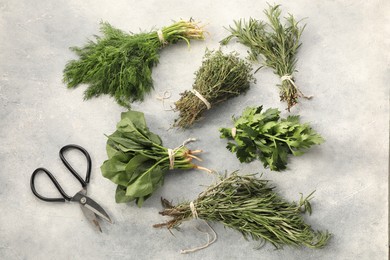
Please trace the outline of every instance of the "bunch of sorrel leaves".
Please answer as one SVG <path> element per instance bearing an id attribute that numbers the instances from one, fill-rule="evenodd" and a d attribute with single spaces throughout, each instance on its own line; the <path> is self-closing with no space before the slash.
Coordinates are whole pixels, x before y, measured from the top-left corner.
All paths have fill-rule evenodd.
<path id="1" fill-rule="evenodd" d="M 227 149 L 236 154 L 237 158 L 242 162 L 251 162 L 257 158 L 260 159 L 265 167 L 269 166 L 271 170 L 278 171 L 286 169 L 288 153 L 295 156 L 302 155 L 310 146 L 323 143 L 324 139 L 310 127 L 307 123 L 303 124 L 299 123 L 299 116 L 289 116 L 285 119 L 280 119 L 280 111 L 277 109 L 268 109 L 262 113 L 262 106 L 259 107 L 247 107 L 239 118 L 233 118 L 234 124 L 234 128 L 220 128 L 221 138 L 225 138 L 234 140 L 228 142 Z"/>
<path id="2" fill-rule="evenodd" d="M 301 213 L 307 212 L 311 215 L 312 211 L 310 202 L 313 193 L 306 197 L 301 196 L 299 203 L 293 202 L 289 202 L 283 198 L 274 191 L 274 187 L 270 185 L 268 180 L 257 178 L 253 174 L 240 176 L 235 172 L 229 176 L 222 177 L 219 182 L 210 186 L 203 192 L 192 202 L 198 218 L 208 221 L 216 221 L 220 222 L 225 226 L 239 231 L 246 239 L 250 238 L 254 240 L 261 240 L 272 243 L 276 248 L 280 248 L 284 245 L 295 246 L 306 246 L 312 248 L 321 248 L 325 246 L 331 235 L 326 231 L 314 231 L 311 226 L 305 223 Z M 160 212 L 161 215 L 173 218 L 167 222 L 154 225 L 154 227 L 166 227 L 170 229 L 179 226 L 182 222 L 193 218 L 193 214 L 194 210 L 191 210 L 189 202 L 184 202 L 174 206 L 168 200 L 162 199 L 164 210 Z"/>
<path id="3" fill-rule="evenodd" d="M 296 66 L 297 60 L 296 55 L 301 45 L 300 38 L 305 26 L 300 27 L 299 24 L 291 14 L 285 18 L 287 24 L 283 25 L 280 18 L 281 12 L 279 4 L 274 6 L 269 6 L 269 9 L 264 11 L 269 21 L 269 23 L 250 18 L 248 22 L 244 20 L 234 21 L 235 26 L 228 29 L 231 35 L 222 40 L 220 44 L 227 45 L 232 38 L 237 38 L 239 42 L 250 48 L 249 58 L 254 61 L 262 58 L 265 66 L 272 68 L 277 75 L 281 77 L 280 92 L 281 101 L 287 102 L 287 106 L 288 111 L 297 103 L 299 97 L 309 98 L 302 93 L 295 83 L 293 73 L 296 72 Z"/>
<path id="4" fill-rule="evenodd" d="M 143 202 L 159 187 L 163 184 L 164 174 L 171 169 L 191 169 L 195 168 L 210 172 L 210 170 L 191 163 L 192 159 L 200 159 L 193 154 L 201 153 L 201 150 L 189 150 L 184 144 L 176 148 L 171 150 L 163 146 L 159 136 L 149 131 L 143 113 L 135 111 L 130 111 L 122 113 L 120 122 L 117 125 L 117 130 L 112 134 L 108 138 L 106 149 L 107 149 L 108 158 L 101 167 L 102 175 L 118 185 L 115 197 L 117 203 L 135 201 L 138 206 L 142 206 Z M 193 141 L 192 139 L 187 141 Z"/>
<path id="5" fill-rule="evenodd" d="M 179 118 L 175 121 L 175 125 L 179 127 L 186 128 L 192 125 L 193 123 L 201 118 L 203 112 L 208 109 L 207 104 L 198 97 L 192 92 L 197 91 L 212 106 L 243 93 L 249 89 L 250 83 L 255 81 L 251 71 L 252 71 L 251 65 L 239 57 L 237 52 L 232 52 L 228 54 L 224 54 L 221 50 L 214 51 L 206 50 L 201 67 L 195 73 L 195 80 L 192 91 L 186 91 L 181 94 L 181 98 L 175 104 L 176 110 L 180 111 Z"/>
<path id="6" fill-rule="evenodd" d="M 87 84 L 89 85 L 84 94 L 84 99 L 88 99 L 99 96 L 103 94 L 107 94 L 115 98 L 118 104 L 129 108 L 131 103 L 135 101 L 142 101 L 145 95 L 153 89 L 152 69 L 159 61 L 159 53 L 160 49 L 170 44 L 183 40 L 189 44 L 190 39 L 204 39 L 204 31 L 197 23 L 191 20 L 187 21 L 182 20 L 163 28 L 159 31 L 142 32 L 137 34 L 131 33 L 127 33 L 115 28 L 106 22 L 101 23 L 101 32 L 103 36 L 96 36 L 96 41 L 90 40 L 87 44 L 82 47 L 72 47 L 71 50 L 75 52 L 79 58 L 78 60 L 71 60 L 65 66 L 63 79 L 69 88 L 74 88 L 82 84 Z"/>

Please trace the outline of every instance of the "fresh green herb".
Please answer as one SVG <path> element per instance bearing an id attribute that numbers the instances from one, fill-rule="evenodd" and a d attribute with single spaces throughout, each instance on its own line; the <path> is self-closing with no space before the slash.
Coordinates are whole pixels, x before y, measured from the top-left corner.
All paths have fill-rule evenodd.
<path id="1" fill-rule="evenodd" d="M 269 9 L 264 11 L 270 23 L 267 23 L 250 18 L 248 22 L 240 20 L 234 22 L 236 27 L 229 27 L 231 35 L 222 40 L 221 44 L 226 45 L 233 38 L 237 38 L 239 42 L 250 48 L 249 58 L 254 61 L 261 57 L 264 61 L 264 65 L 273 69 L 275 74 L 281 76 L 280 95 L 281 101 L 286 101 L 288 106 L 288 110 L 297 103 L 299 97 L 310 98 L 305 96 L 296 85 L 293 74 L 296 70 L 296 64 L 297 62 L 296 55 L 301 44 L 299 43 L 301 35 L 305 27 L 299 27 L 299 22 L 290 14 L 286 19 L 286 25 L 281 24 L 279 4 L 274 6 L 269 6 Z"/>
<path id="2" fill-rule="evenodd" d="M 159 187 L 163 184 L 164 174 L 171 169 L 191 169 L 195 168 L 210 172 L 210 170 L 191 163 L 192 159 L 201 160 L 193 154 L 201 153 L 201 150 L 189 150 L 184 144 L 172 150 L 163 146 L 159 136 L 149 131 L 143 113 L 134 111 L 123 112 L 120 121 L 117 125 L 117 129 L 112 135 L 108 136 L 107 147 L 108 160 L 105 161 L 101 167 L 102 175 L 118 185 L 115 198 L 117 203 L 128 202 L 135 200 L 138 206 L 142 206 L 143 202 Z M 193 141 L 192 139 L 187 141 Z"/>
<path id="3" fill-rule="evenodd" d="M 250 87 L 250 83 L 255 81 L 251 72 L 252 68 L 250 64 L 239 58 L 237 53 L 233 52 L 229 54 L 224 54 L 221 50 L 215 51 L 206 50 L 201 67 L 195 74 L 195 80 L 192 91 L 186 91 L 181 94 L 181 99 L 175 102 L 176 110 L 180 111 L 179 118 L 175 123 L 176 126 L 184 128 L 191 126 L 195 121 L 200 119 L 204 111 L 212 106 L 243 93 Z"/>
<path id="4" fill-rule="evenodd" d="M 311 226 L 305 223 L 301 213 L 307 211 L 310 215 L 312 211 L 310 202 L 313 193 L 306 197 L 301 196 L 299 203 L 294 202 L 290 203 L 281 197 L 274 191 L 274 187 L 269 184 L 267 180 L 257 178 L 253 175 L 249 175 L 239 176 L 236 172 L 228 177 L 222 178 L 220 182 L 209 187 L 199 195 L 197 199 L 192 202 L 195 210 L 191 210 L 190 203 L 186 202 L 174 206 L 168 201 L 163 198 L 162 202 L 165 209 L 159 213 L 162 215 L 172 217 L 168 222 L 154 225 L 154 227 L 166 227 L 170 229 L 178 226 L 184 221 L 191 219 L 194 211 L 200 219 L 208 221 L 216 221 L 220 222 L 227 227 L 237 230 L 247 239 L 260 240 L 267 241 L 273 244 L 276 248 L 280 248 L 284 245 L 295 246 L 306 246 L 312 248 L 321 248 L 325 246 L 331 235 L 326 231 L 314 231 Z"/>
<path id="5" fill-rule="evenodd" d="M 101 24 L 101 29 L 102 37 L 96 36 L 96 42 L 90 40 L 84 47 L 72 47 L 71 49 L 79 56 L 79 60 L 71 60 L 65 66 L 63 79 L 69 88 L 74 88 L 81 84 L 90 84 L 84 94 L 84 99 L 88 99 L 99 96 L 103 94 L 108 94 L 116 99 L 119 104 L 129 108 L 131 102 L 143 100 L 145 95 L 153 89 L 152 68 L 159 62 L 159 50 L 169 44 L 184 40 L 189 44 L 190 39 L 204 39 L 204 31 L 194 21 L 179 21 L 159 31 L 144 32 L 136 34 L 132 33 L 127 33 L 115 28 L 106 22 Z"/>
<path id="6" fill-rule="evenodd" d="M 249 107 L 244 110 L 241 117 L 237 118 L 233 118 L 234 124 L 234 128 L 220 128 L 221 138 L 233 139 L 235 142 L 228 142 L 227 149 L 236 154 L 237 158 L 242 162 L 250 162 L 258 158 L 263 162 L 264 167 L 269 166 L 271 170 L 277 171 L 284 170 L 287 164 L 287 155 L 292 154 L 296 156 L 303 154 L 306 149 L 313 145 L 323 143 L 324 139 L 318 134 L 307 124 L 300 124 L 299 120 L 299 116 L 288 116 L 287 119 L 280 119 L 280 111 L 276 109 L 269 109 L 262 113 L 262 106 L 258 107 Z"/>

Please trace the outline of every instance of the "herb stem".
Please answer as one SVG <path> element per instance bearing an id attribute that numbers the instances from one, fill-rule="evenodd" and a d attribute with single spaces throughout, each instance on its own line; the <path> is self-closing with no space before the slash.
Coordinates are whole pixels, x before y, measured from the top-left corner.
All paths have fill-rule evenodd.
<path id="1" fill-rule="evenodd" d="M 262 135 L 268 137 L 272 139 L 278 140 L 283 142 L 287 143 L 289 142 L 285 139 L 280 138 L 273 135 L 271 135 L 263 133 Z"/>

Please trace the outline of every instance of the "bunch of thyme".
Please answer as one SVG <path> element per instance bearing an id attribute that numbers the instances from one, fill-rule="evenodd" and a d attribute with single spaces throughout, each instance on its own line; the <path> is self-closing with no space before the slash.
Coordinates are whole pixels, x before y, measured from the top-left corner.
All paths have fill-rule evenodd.
<path id="1" fill-rule="evenodd" d="M 84 99 L 88 99 L 99 96 L 103 94 L 107 94 L 115 98 L 117 103 L 125 107 L 130 108 L 130 103 L 143 100 L 145 95 L 153 89 L 152 68 L 159 62 L 159 50 L 165 46 L 183 40 L 189 44 L 190 39 L 204 39 L 204 31 L 195 21 L 185 21 L 181 20 L 169 26 L 157 31 L 145 32 L 136 34 L 132 33 L 127 33 L 115 28 L 106 22 L 101 24 L 101 29 L 102 37 L 96 36 L 96 42 L 91 40 L 84 47 L 72 47 L 71 50 L 75 52 L 79 58 L 78 60 L 72 60 L 67 63 L 64 72 L 63 80 L 67 85 L 68 88 L 75 88 L 81 84 L 88 84 L 89 86 L 84 95 Z"/>
<path id="2" fill-rule="evenodd" d="M 196 121 L 200 119 L 203 112 L 215 105 L 226 100 L 239 95 L 249 89 L 250 83 L 255 81 L 251 72 L 252 68 L 250 64 L 240 58 L 236 52 L 232 52 L 228 54 L 224 54 L 221 50 L 215 51 L 206 50 L 201 67 L 195 74 L 195 80 L 192 91 L 186 91 L 180 95 L 182 96 L 175 104 L 176 110 L 180 111 L 179 118 L 175 122 L 176 126 L 184 128 L 191 126 Z"/>
<path id="3" fill-rule="evenodd" d="M 283 25 L 280 18 L 281 12 L 279 4 L 274 6 L 269 6 L 269 9 L 264 11 L 269 21 L 269 23 L 250 18 L 248 22 L 240 20 L 234 21 L 235 26 L 228 29 L 232 34 L 221 41 L 221 45 L 227 45 L 232 38 L 237 38 L 239 42 L 250 48 L 249 58 L 255 62 L 260 56 L 264 61 L 264 65 L 273 69 L 275 73 L 281 78 L 280 91 L 280 100 L 287 102 L 288 110 L 298 103 L 298 98 L 302 97 L 310 99 L 310 97 L 305 96 L 297 86 L 294 79 L 293 74 L 296 70 L 296 65 L 297 61 L 296 56 L 298 50 L 301 45 L 300 38 L 305 26 L 300 27 L 299 24 L 291 14 L 285 18 L 287 24 Z"/>
<path id="4" fill-rule="evenodd" d="M 301 213 L 308 212 L 310 215 L 312 211 L 310 203 L 313 193 L 306 197 L 301 196 L 299 203 L 289 202 L 282 198 L 274 191 L 274 187 L 270 186 L 267 180 L 256 178 L 253 174 L 241 176 L 236 172 L 227 177 L 222 178 L 220 182 L 210 186 L 192 202 L 198 218 L 208 221 L 218 221 L 227 227 L 237 230 L 247 239 L 268 241 L 277 248 L 281 248 L 283 245 L 296 246 L 306 246 L 312 248 L 321 248 L 325 246 L 331 235 L 326 231 L 314 231 L 311 226 L 305 223 Z M 167 222 L 154 225 L 154 227 L 162 227 L 166 226 L 169 229 L 179 226 L 182 222 L 192 218 L 194 210 L 191 210 L 189 202 L 183 202 L 174 207 L 168 200 L 162 199 L 164 210 L 160 212 L 161 215 L 173 218 Z"/>

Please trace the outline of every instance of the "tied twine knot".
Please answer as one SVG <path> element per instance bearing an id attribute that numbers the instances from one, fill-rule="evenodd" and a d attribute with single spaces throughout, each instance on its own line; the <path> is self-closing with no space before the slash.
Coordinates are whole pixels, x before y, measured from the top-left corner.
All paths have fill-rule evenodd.
<path id="1" fill-rule="evenodd" d="M 283 81 L 289 81 L 291 84 L 297 91 L 300 95 L 301 96 L 307 99 L 310 99 L 314 96 L 307 96 L 303 94 L 303 93 L 298 87 L 295 83 L 293 79 L 292 75 L 288 74 L 283 75 L 280 79 L 283 84 Z"/>
<path id="2" fill-rule="evenodd" d="M 286 74 L 282 76 L 281 79 L 282 82 L 286 80 L 291 82 L 295 87 L 295 84 L 293 80 L 292 75 Z"/>
<path id="3" fill-rule="evenodd" d="M 233 138 L 235 138 L 237 131 L 236 127 L 233 127 L 231 130 L 231 134 Z"/>
<path id="4" fill-rule="evenodd" d="M 157 33 L 159 40 L 162 44 L 167 44 L 167 43 L 164 37 L 162 30 L 158 30 Z"/>
<path id="5" fill-rule="evenodd" d="M 190 91 L 203 102 L 206 106 L 208 110 L 211 108 L 211 104 L 207 101 L 207 99 L 202 96 L 197 90 L 193 89 Z"/>
<path id="6" fill-rule="evenodd" d="M 193 218 L 196 219 L 198 218 L 198 215 L 194 204 L 192 200 L 189 205 L 192 213 Z"/>
<path id="7" fill-rule="evenodd" d="M 169 168 L 170 170 L 174 169 L 175 153 L 181 148 L 187 144 L 191 142 L 197 141 L 196 140 L 196 138 L 188 138 L 188 139 L 184 141 L 181 145 L 173 149 L 169 149 L 168 147 L 168 153 L 170 165 Z"/>
<path id="8" fill-rule="evenodd" d="M 211 240 L 211 238 L 210 233 L 205 231 L 200 230 L 198 226 L 197 229 L 197 230 L 203 233 L 206 233 L 208 238 L 208 242 L 205 244 L 201 246 L 190 249 L 181 250 L 181 254 L 185 254 L 195 252 L 202 249 L 206 248 L 212 244 L 217 240 L 217 235 L 213 228 L 209 225 L 207 221 L 203 220 L 206 224 L 208 228 L 211 232 L 213 235 Z M 193 201 L 191 201 L 189 205 L 192 213 L 192 217 L 195 219 L 198 219 L 198 214 L 196 210 L 196 208 Z M 198 224 L 199 226 L 199 221 Z"/>

